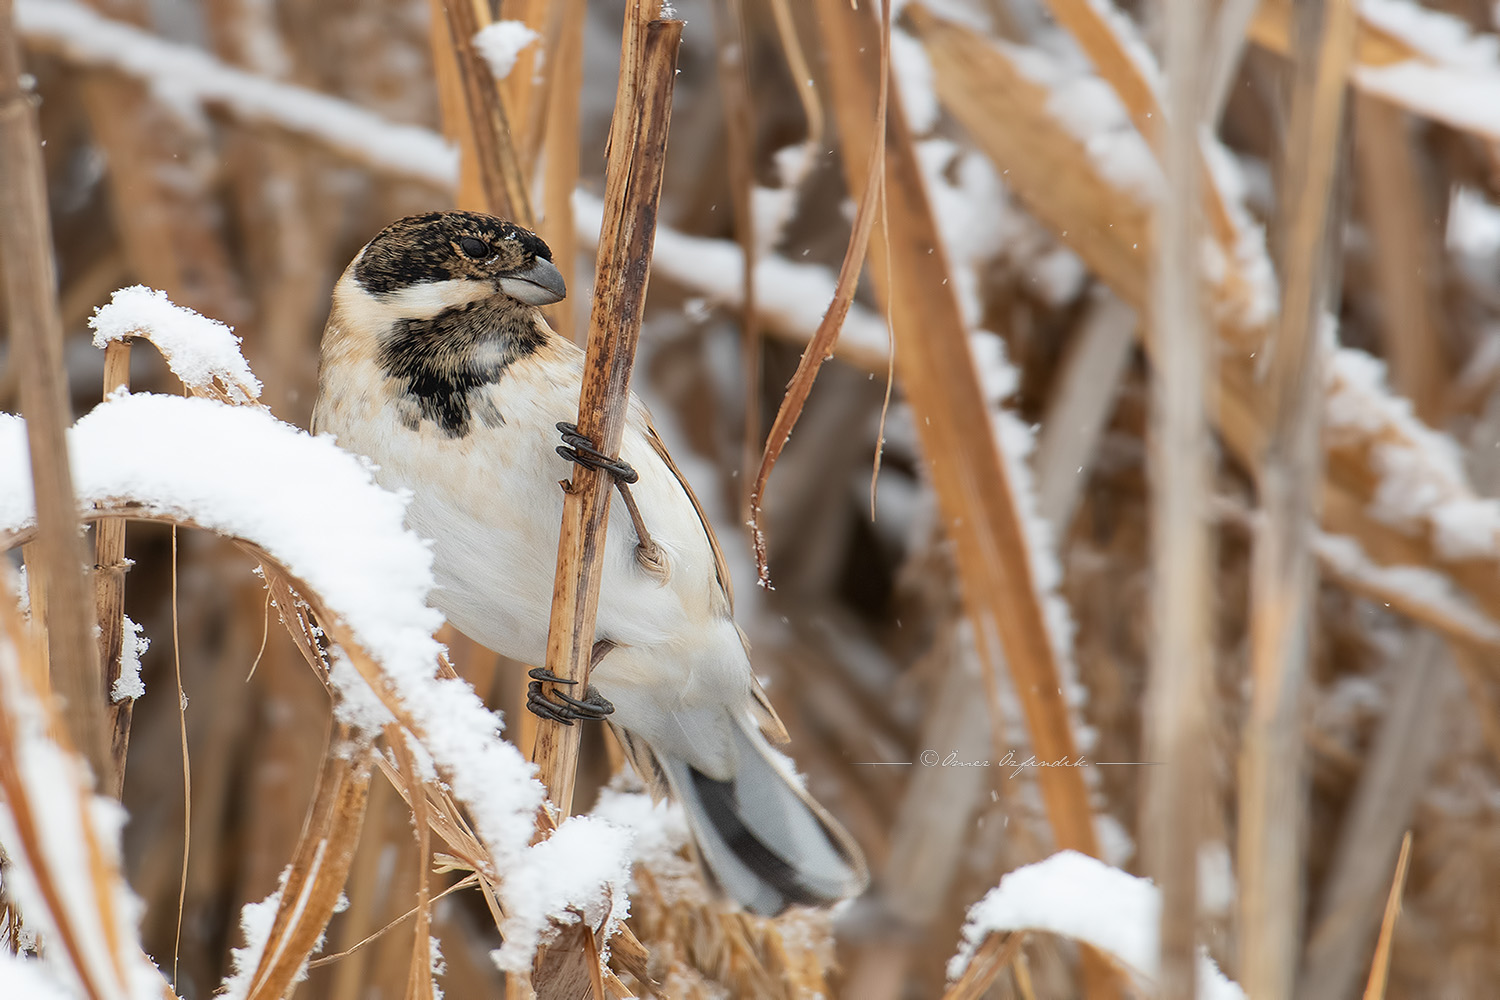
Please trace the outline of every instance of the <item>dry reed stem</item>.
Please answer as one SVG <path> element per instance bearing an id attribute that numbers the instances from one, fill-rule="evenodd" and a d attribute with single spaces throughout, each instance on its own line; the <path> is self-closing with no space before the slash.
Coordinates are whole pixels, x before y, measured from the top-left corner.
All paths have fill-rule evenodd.
<path id="1" fill-rule="evenodd" d="M 1355 20 L 1350 0 L 1326 0 L 1303 5 L 1282 179 L 1282 300 L 1265 383 L 1270 436 L 1258 467 L 1258 488 L 1264 513 L 1256 533 L 1251 579 L 1250 661 L 1252 689 L 1239 766 L 1239 915 L 1242 979 L 1251 995 L 1270 999 L 1291 997 L 1298 955 L 1303 893 L 1300 850 L 1305 794 L 1302 763 L 1303 727 L 1316 574 L 1308 537 L 1315 529 L 1323 452 L 1320 436 L 1324 384 L 1319 333 L 1334 277 L 1331 242 L 1342 221 L 1335 176 L 1342 154 L 1344 78 L 1352 55 Z"/>
<path id="2" fill-rule="evenodd" d="M 441 8 L 438 16 L 446 23 L 463 102 L 463 117 L 453 122 L 454 128 L 466 130 L 472 143 L 464 148 L 465 160 L 471 148 L 483 199 L 483 210 L 533 230 L 535 223 L 519 156 L 513 140 L 507 111 L 488 65 L 478 52 L 473 40 L 483 25 L 471 0 L 434 0 L 434 5 Z M 446 121 L 451 107 L 458 118 L 455 102 L 450 99 L 443 104 Z"/>
<path id="3" fill-rule="evenodd" d="M 665 158 L 682 21 L 659 19 L 657 0 L 635 0 L 627 6 L 622 34 L 621 70 L 606 162 L 605 211 L 595 271 L 596 282 L 579 403 L 578 430 L 606 454 L 618 455 L 630 404 L 629 382 L 642 321 Z M 577 465 L 567 483 L 545 665 L 556 676 L 575 680 L 579 691 L 587 689 L 603 568 L 602 560 L 614 483 L 607 473 Z M 578 759 L 579 729 L 550 720 L 539 721 L 533 755 L 557 821 L 570 814 Z M 580 939 L 593 931 L 579 923 L 551 948 L 538 949 L 531 983 L 539 998 L 571 997 L 592 989 L 591 961 Z"/>
<path id="4" fill-rule="evenodd" d="M 53 932 L 42 943 L 54 960 L 71 968 L 89 1000 L 103 1000 L 128 994 L 137 941 L 123 941 L 118 930 L 129 923 L 117 909 L 128 891 L 118 865 L 118 851 L 99 839 L 90 776 L 69 742 L 66 726 L 53 699 L 31 681 L 42 669 L 38 660 L 42 652 L 13 602 L 0 599 L 0 644 L 11 646 L 11 655 L 0 659 L 0 799 L 10 816 L 17 840 L 6 845 L 7 865 L 24 865 L 41 897 Z M 70 797 L 76 807 L 69 818 L 76 827 L 71 830 L 48 829 L 48 816 L 56 816 L 57 804 L 46 805 L 32 800 L 33 787 L 18 767 L 31 756 L 24 747 L 35 721 L 21 716 L 23 710 L 40 712 L 44 737 L 54 743 L 73 782 L 72 788 L 47 788 L 45 795 Z M 88 878 L 92 892 L 89 904 L 79 912 L 61 886 L 80 877 Z M 57 843 L 79 843 L 84 856 L 61 859 L 72 868 L 82 868 L 84 873 L 56 871 Z M 0 592 L 14 592 L 13 578 L 9 566 L 0 559 Z M 177 999 L 163 980 L 163 998 Z M 96 941 L 104 944 L 103 956 L 94 949 Z"/>
<path id="5" fill-rule="evenodd" d="M 1436 427 L 1443 411 L 1446 388 L 1442 367 L 1441 335 L 1438 323 L 1442 308 L 1435 295 L 1434 271 L 1441 259 L 1428 233 L 1427 193 L 1409 135 L 1405 112 L 1377 98 L 1359 94 L 1356 101 L 1355 149 L 1364 216 L 1373 240 L 1374 283 L 1381 306 L 1382 348 L 1389 365 L 1392 389 L 1411 400 L 1419 417 Z"/>
<path id="6" fill-rule="evenodd" d="M 543 209 L 538 231 L 552 250 L 554 261 L 571 284 L 577 271 L 578 245 L 571 202 L 579 177 L 580 116 L 583 79 L 583 31 L 587 13 L 586 0 L 561 0 L 554 4 L 547 37 L 546 69 L 548 97 L 546 102 L 542 185 Z M 554 308 L 550 318 L 555 329 L 564 337 L 575 341 L 580 333 L 575 300 L 565 300 Z"/>
<path id="7" fill-rule="evenodd" d="M 1386 990 L 1395 924 L 1400 913 L 1402 896 L 1408 871 L 1412 846 L 1412 834 L 1409 829 L 1403 837 L 1394 875 L 1381 923 L 1380 934 L 1362 1000 L 1383 1000 Z"/>
<path id="8" fill-rule="evenodd" d="M 85 561 L 65 435 L 71 418 L 44 169 L 35 108 L 30 95 L 20 89 L 20 50 L 9 0 L 0 0 L 0 220 L 0 257 L 12 361 L 18 371 L 22 413 L 25 418 L 37 512 L 37 561 L 31 564 L 47 596 L 45 626 L 54 688 L 65 703 L 64 716 L 72 741 L 99 779 L 110 773 L 109 738 L 105 725 L 103 673 L 94 636 L 94 604 L 81 568 Z"/>
<path id="9" fill-rule="evenodd" d="M 1053 525 L 1055 537 L 1064 538 L 1089 476 L 1089 471 L 1115 405 L 1116 396 L 1134 353 L 1134 327 L 1137 321 L 1133 311 L 1105 289 L 1100 291 L 1079 323 L 1077 335 L 1069 341 L 1041 426 L 1035 456 L 1037 508 Z"/>
<path id="10" fill-rule="evenodd" d="M 755 180 L 755 130 L 750 96 L 748 36 L 745 21 L 744 0 L 728 0 L 714 7 L 718 80 L 726 135 L 726 153 L 734 232 L 742 252 L 741 349 L 741 363 L 745 394 L 743 455 L 741 464 L 746 483 L 752 483 L 756 459 L 761 450 L 761 369 L 762 337 L 755 311 L 755 272 L 757 239 L 752 208 L 752 196 Z M 753 487 L 743 498 L 747 517 L 754 518 Z"/>
<path id="11" fill-rule="evenodd" d="M 562 5 L 551 0 L 470 0 L 482 25 L 490 23 L 490 11 L 498 7 L 498 20 L 519 21 L 543 37 L 519 51 L 510 73 L 502 80 L 494 81 L 508 114 L 522 175 L 529 178 L 534 170 L 534 163 L 545 125 L 547 93 L 546 77 L 550 74 L 553 52 L 543 48 L 547 41 L 546 15 L 550 6 L 554 16 Z M 542 63 L 543 85 L 537 85 L 538 59 Z"/>
<path id="12" fill-rule="evenodd" d="M 767 437 L 749 494 L 748 511 L 760 583 L 770 585 L 767 547 L 760 519 L 766 483 L 802 412 L 822 363 L 832 357 L 841 329 L 852 303 L 867 253 L 885 183 L 886 143 L 889 79 L 890 4 L 882 8 L 874 117 L 863 175 L 865 185 L 854 216 L 851 233 L 836 283 L 833 298 L 818 328 L 802 354 Z M 747 266 L 754 259 L 747 255 Z M 752 286 L 746 285 L 747 296 Z"/>
<path id="13" fill-rule="evenodd" d="M 1229 99 L 1231 88 L 1239 75 L 1241 58 L 1249 40 L 1247 34 L 1249 26 L 1258 9 L 1263 6 L 1262 0 L 1224 0 L 1218 6 L 1218 11 L 1213 26 L 1213 39 L 1207 64 L 1210 81 L 1207 88 L 1205 123 L 1211 130 L 1217 131 Z"/>
<path id="14" fill-rule="evenodd" d="M 1167 0 L 1164 9 L 1168 125 L 1162 137 L 1162 162 L 1168 193 L 1157 207 L 1152 320 L 1156 328 L 1149 462 L 1151 478 L 1152 631 L 1147 685 L 1145 759 L 1163 762 L 1148 773 L 1142 828 L 1153 832 L 1143 846 L 1145 869 L 1161 888 L 1159 991 L 1164 1000 L 1191 1000 L 1196 994 L 1197 926 L 1197 857 L 1210 790 L 1204 753 L 1209 743 L 1209 676 L 1214 655 L 1209 623 L 1213 576 L 1207 513 L 1212 454 L 1204 406 L 1209 337 L 1200 279 L 1202 268 L 1201 174 L 1198 123 L 1202 110 L 1201 79 L 1204 12 L 1198 0 Z"/>
<path id="15" fill-rule="evenodd" d="M 456 51 L 448 25 L 447 0 L 429 0 L 430 24 L 429 38 L 435 78 L 441 111 L 442 131 L 446 138 L 457 145 L 459 152 L 459 174 L 454 194 L 456 207 L 465 210 L 489 211 L 488 200 L 481 176 L 481 166 L 475 150 L 475 134 L 470 124 L 465 86 L 458 67 Z"/>
<path id="16" fill-rule="evenodd" d="M 338 722 L 332 728 L 303 830 L 291 859 L 272 925 L 251 980 L 246 1000 L 276 1000 L 287 993 L 319 940 L 334 912 L 343 889 L 363 825 L 369 790 L 371 750 L 356 746 L 350 727 Z"/>
<path id="17" fill-rule="evenodd" d="M 428 798 L 405 740 L 399 738 L 388 741 L 397 761 L 400 776 L 405 788 L 405 798 L 412 812 L 414 831 L 417 841 L 417 903 L 415 909 L 417 919 L 413 932 L 413 954 L 408 974 L 406 994 L 407 1000 L 432 1000 L 434 993 L 431 950 L 432 902 L 430 879 L 431 834 Z"/>
<path id="18" fill-rule="evenodd" d="M 1018 957 L 1027 935 L 1024 931 L 1004 933 L 993 932 L 988 935 L 975 952 L 960 979 L 951 985 L 943 995 L 942 1000 L 980 1000 L 1006 966 Z"/>
<path id="19" fill-rule="evenodd" d="M 101 777 L 101 790 L 118 800 L 122 796 L 134 698 L 115 700 L 112 694 L 114 685 L 120 677 L 124 642 L 123 625 L 126 574 L 129 564 L 125 558 L 126 522 L 122 519 L 102 519 L 95 525 L 95 597 L 99 636 L 100 661 L 104 669 L 104 686 L 109 698 L 105 724 L 110 743 L 110 766 Z M 104 398 L 121 389 L 128 391 L 130 347 L 127 341 L 111 341 L 105 349 Z"/>
<path id="20" fill-rule="evenodd" d="M 606 211 L 596 266 L 596 285 L 579 406 L 578 430 L 606 454 L 618 454 L 629 400 L 629 380 L 642 320 L 669 124 L 676 60 L 682 21 L 652 19 L 653 2 L 634 0 L 627 8 L 622 46 L 621 77 L 612 127 L 605 196 Z M 547 666 L 556 676 L 578 681 L 580 691 L 586 688 L 594 638 L 605 534 L 614 482 L 607 474 L 576 465 L 565 498 L 547 652 Z M 578 728 L 542 720 L 533 756 L 560 819 L 570 813 L 579 742 Z"/>
<path id="21" fill-rule="evenodd" d="M 877 289 L 891 307 L 898 363 L 942 513 L 944 530 L 953 538 L 966 604 L 978 638 L 998 631 L 1039 759 L 1061 760 L 1077 754 L 1053 648 L 1030 569 L 1030 556 L 1012 490 L 979 386 L 966 332 L 948 277 L 947 267 L 900 102 L 888 107 L 886 161 L 890 246 L 878 237 L 870 243 Z M 860 155 L 874 142 L 871 114 L 879 81 L 872 78 L 866 53 L 878 47 L 878 28 L 870 11 L 851 11 L 843 0 L 821 0 L 818 7 L 830 57 L 835 106 L 850 190 L 862 196 L 867 183 Z M 1037 779 L 1058 846 L 1097 855 L 1092 815 L 1079 768 L 1044 768 Z M 893 281 L 885 288 L 887 254 Z"/>
<path id="22" fill-rule="evenodd" d="M 1406 639 L 1402 656 L 1392 658 L 1388 671 L 1394 674 L 1390 703 L 1365 755 L 1339 830 L 1330 866 L 1317 893 L 1317 908 L 1311 913 L 1297 984 L 1298 1000 L 1351 995 L 1359 983 L 1377 923 L 1378 907 L 1388 872 L 1403 835 L 1415 822 L 1421 797 L 1429 788 L 1440 745 L 1434 734 L 1441 731 L 1449 702 L 1443 676 L 1451 668 L 1441 640 L 1429 632 L 1418 632 Z"/>

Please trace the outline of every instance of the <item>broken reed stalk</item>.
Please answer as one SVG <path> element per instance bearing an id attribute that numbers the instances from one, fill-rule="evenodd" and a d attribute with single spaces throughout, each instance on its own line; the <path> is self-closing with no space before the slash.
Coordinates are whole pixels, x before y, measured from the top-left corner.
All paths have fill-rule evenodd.
<path id="1" fill-rule="evenodd" d="M 1167 0 L 1164 8 L 1168 117 L 1159 143 L 1166 182 L 1157 214 L 1153 317 L 1159 349 L 1155 356 L 1151 436 L 1152 640 L 1148 681 L 1146 759 L 1163 763 L 1148 774 L 1142 828 L 1153 832 L 1143 847 L 1147 871 L 1162 888 L 1160 994 L 1166 1000 L 1191 1000 L 1195 995 L 1197 951 L 1197 855 L 1210 792 L 1207 766 L 1209 677 L 1215 651 L 1210 636 L 1210 596 L 1214 588 L 1208 510 L 1211 453 L 1204 403 L 1208 374 L 1209 331 L 1201 287 L 1203 232 L 1198 124 L 1202 109 L 1200 86 L 1204 13 L 1199 0 Z"/>
<path id="2" fill-rule="evenodd" d="M 1286 152 L 1281 171 L 1282 300 L 1264 388 L 1269 436 L 1256 478 L 1263 514 L 1257 526 L 1251 572 L 1250 658 L 1252 690 L 1239 765 L 1239 903 L 1242 981 L 1250 996 L 1286 999 L 1292 995 L 1298 959 L 1303 898 L 1300 847 L 1305 794 L 1301 751 L 1317 567 L 1309 544 L 1317 523 L 1323 452 L 1320 435 L 1323 395 L 1320 330 L 1334 272 L 1331 233 L 1340 231 L 1339 193 L 1336 182 L 1343 144 L 1345 76 L 1353 51 L 1355 16 L 1351 0 L 1323 0 L 1302 5 Z"/>
<path id="3" fill-rule="evenodd" d="M 47 601 L 45 627 L 54 690 L 63 700 L 63 715 L 73 742 L 99 779 L 110 772 L 109 740 L 105 730 L 104 688 L 98 650 L 93 634 L 95 612 L 82 569 L 85 560 L 66 439 L 71 413 L 63 356 L 63 332 L 56 294 L 57 284 L 45 187 L 45 173 L 35 108 L 30 95 L 20 88 L 21 61 L 10 0 L 0 0 L 0 221 L 0 259 L 12 353 L 19 376 L 22 411 L 26 424 L 36 504 L 38 543 L 36 568 L 42 572 Z"/>
<path id="4" fill-rule="evenodd" d="M 761 520 L 762 504 L 767 482 L 804 408 L 822 364 L 832 357 L 843 324 L 851 307 L 869 247 L 885 183 L 889 71 L 890 5 L 882 8 L 874 121 L 867 150 L 864 183 L 831 303 L 800 358 L 799 363 L 776 414 L 748 493 L 748 516 L 760 582 L 769 586 L 768 552 Z M 747 407 L 747 419 L 753 409 L 758 415 L 758 407 Z M 747 300 L 752 287 L 746 283 Z M 758 437 L 758 426 L 753 432 Z"/>
<path id="5" fill-rule="evenodd" d="M 677 54 L 683 22 L 651 18 L 656 5 L 647 0 L 633 0 L 627 11 L 622 48 L 621 75 L 611 130 L 604 202 L 606 207 L 596 264 L 596 284 L 579 405 L 578 430 L 606 454 L 618 455 L 629 405 L 629 380 L 642 323 L 669 126 Z M 580 692 L 587 687 L 603 566 L 602 560 L 613 481 L 607 474 L 575 465 L 565 500 L 547 650 L 547 668 L 557 676 L 577 681 Z M 532 756 L 560 818 L 570 813 L 579 744 L 579 729 L 543 719 Z"/>
<path id="6" fill-rule="evenodd" d="M 275 915 L 250 983 L 247 1000 L 274 1000 L 283 996 L 296 981 L 306 959 L 320 941 L 340 899 L 363 825 L 370 787 L 372 751 L 359 745 L 350 726 L 334 721 L 301 834 L 286 873 Z M 398 759 L 408 760 L 404 738 L 390 741 Z M 421 824 L 419 835 L 427 829 Z"/>
<path id="7" fill-rule="evenodd" d="M 727 0 L 714 6 L 718 80 L 725 124 L 726 151 L 734 231 L 742 252 L 741 363 L 745 395 L 743 469 L 746 483 L 752 482 L 755 464 L 761 450 L 761 334 L 755 314 L 755 291 L 756 235 L 751 202 L 754 180 L 754 132 L 753 108 L 750 96 L 747 36 L 743 0 Z M 746 514 L 752 517 L 753 489 L 742 497 Z"/>
<path id="8" fill-rule="evenodd" d="M 119 800 L 122 795 L 134 703 L 134 698 L 114 699 L 112 690 L 121 673 L 125 637 L 123 631 L 125 580 L 128 564 L 125 558 L 126 519 L 108 517 L 97 522 L 95 528 L 95 591 L 96 615 L 100 631 L 98 639 L 106 696 L 106 730 L 109 741 L 110 767 L 101 774 L 101 791 Z M 128 341 L 116 340 L 106 345 L 102 395 L 107 398 L 116 391 L 129 388 L 130 345 Z"/>

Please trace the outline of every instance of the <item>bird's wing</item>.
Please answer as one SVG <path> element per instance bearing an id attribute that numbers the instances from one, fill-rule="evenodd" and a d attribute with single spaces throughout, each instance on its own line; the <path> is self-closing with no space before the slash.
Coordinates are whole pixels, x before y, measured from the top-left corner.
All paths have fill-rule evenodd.
<path id="1" fill-rule="evenodd" d="M 695 509 L 713 554 L 717 581 L 724 600 L 726 613 L 733 616 L 733 588 L 726 560 L 717 538 L 700 502 L 672 459 L 654 426 L 646 417 L 647 440 L 677 480 Z M 787 744 L 790 738 L 783 723 L 757 679 L 752 675 L 752 713 L 762 733 L 774 744 Z M 741 629 L 740 636 L 748 655 L 749 643 Z"/>
<path id="2" fill-rule="evenodd" d="M 726 606 L 726 612 L 733 617 L 733 589 L 727 564 L 722 550 L 701 504 L 688 483 L 672 459 L 654 426 L 647 416 L 646 423 L 646 436 L 653 449 L 666 465 L 678 482 L 695 509 L 712 551 L 717 581 Z"/>

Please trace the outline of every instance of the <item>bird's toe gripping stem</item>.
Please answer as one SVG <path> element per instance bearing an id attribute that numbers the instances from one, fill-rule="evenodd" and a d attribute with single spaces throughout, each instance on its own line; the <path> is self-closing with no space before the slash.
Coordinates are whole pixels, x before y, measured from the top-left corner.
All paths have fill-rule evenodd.
<path id="1" fill-rule="evenodd" d="M 564 458 L 588 468 L 608 473 L 620 484 L 633 484 L 639 480 L 638 473 L 628 464 L 618 459 L 613 459 L 598 450 L 590 439 L 580 433 L 576 423 L 558 422 L 556 426 L 565 444 L 557 447 L 557 453 Z"/>
<path id="2" fill-rule="evenodd" d="M 578 681 L 559 677 L 544 668 L 534 668 L 527 673 L 532 680 L 528 687 L 527 708 L 536 716 L 571 726 L 575 720 L 601 721 L 614 712 L 614 705 L 597 692 L 591 685 L 585 699 L 576 699 L 560 689 L 554 689 L 552 695 L 556 700 L 549 699 L 543 690 L 543 682 L 549 682 L 556 685 L 576 685 Z"/>

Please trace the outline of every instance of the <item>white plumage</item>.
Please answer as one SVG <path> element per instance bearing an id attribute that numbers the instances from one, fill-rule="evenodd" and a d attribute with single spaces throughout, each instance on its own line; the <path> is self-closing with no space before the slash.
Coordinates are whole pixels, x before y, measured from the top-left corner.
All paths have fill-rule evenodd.
<path id="1" fill-rule="evenodd" d="M 532 664 L 543 664 L 563 503 L 559 481 L 573 475 L 573 463 L 557 454 L 557 422 L 576 420 L 583 352 L 548 329 L 531 302 L 550 301 L 531 281 L 560 297 L 561 281 L 540 239 L 499 220 L 470 213 L 443 213 L 399 222 L 378 236 L 347 269 L 337 286 L 324 344 L 314 430 L 333 433 L 343 447 L 374 460 L 383 486 L 411 491 L 408 524 L 435 545 L 436 604 L 459 630 L 493 650 Z M 702 860 L 712 876 L 736 901 L 758 912 L 773 913 L 794 902 L 829 902 L 860 892 L 867 881 L 863 861 L 848 835 L 802 790 L 765 739 L 786 736 L 753 676 L 742 636 L 733 620 L 726 572 L 702 513 L 661 447 L 642 405 L 632 397 L 619 457 L 640 475 L 630 487 L 656 551 L 658 567 L 643 567 L 631 518 L 618 493 L 613 494 L 595 636 L 614 645 L 592 671 L 591 684 L 615 707 L 610 719 L 646 780 L 666 783 L 686 807 Z M 462 236 L 494 250 L 493 259 L 475 262 L 459 244 Z"/>

